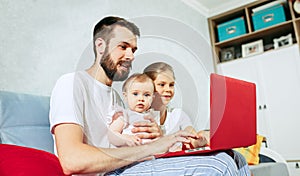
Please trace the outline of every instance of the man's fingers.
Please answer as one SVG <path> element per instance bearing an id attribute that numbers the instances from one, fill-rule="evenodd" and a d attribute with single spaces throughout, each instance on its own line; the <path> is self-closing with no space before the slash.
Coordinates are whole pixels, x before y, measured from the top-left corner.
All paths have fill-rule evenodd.
<path id="1" fill-rule="evenodd" d="M 158 125 L 157 127 L 154 123 L 144 122 L 140 121 L 142 122 L 138 122 L 134 123 L 134 128 L 132 130 L 133 133 L 141 132 L 145 132 L 152 133 L 159 132 L 159 130 Z"/>
<path id="2" fill-rule="evenodd" d="M 134 127 L 151 127 L 155 124 L 145 121 L 138 121 L 140 122 L 136 122 L 132 125 L 134 125 Z"/>
<path id="3" fill-rule="evenodd" d="M 156 138 L 160 136 L 160 133 L 140 133 L 135 135 L 137 136 L 141 139 L 152 139 Z"/>
<path id="4" fill-rule="evenodd" d="M 148 120 L 153 123 L 156 123 L 155 119 L 150 115 L 147 115 L 143 117 L 145 118 L 143 119 Z"/>
<path id="5" fill-rule="evenodd" d="M 180 130 L 182 131 L 179 131 L 173 134 L 174 135 L 177 137 L 189 138 L 188 137 L 194 138 L 197 137 L 193 134 L 185 131 Z"/>
<path id="6" fill-rule="evenodd" d="M 137 133 L 141 132 L 142 133 L 141 135 L 139 134 L 141 137 L 141 138 L 146 139 L 148 138 L 153 139 L 159 137 L 163 135 L 162 131 L 156 123 L 157 122 L 142 121 L 138 121 L 140 122 L 136 122 L 132 125 L 134 125 L 134 127 L 131 131 L 133 132 L 131 133 Z M 149 134 L 144 134 L 144 133 L 148 133 Z M 151 116 L 150 119 L 152 119 Z"/>
<path id="7" fill-rule="evenodd" d="M 136 127 L 138 128 L 133 128 L 131 131 L 134 133 L 143 132 L 147 132 L 147 133 L 151 131 L 150 128 L 151 127 Z"/>

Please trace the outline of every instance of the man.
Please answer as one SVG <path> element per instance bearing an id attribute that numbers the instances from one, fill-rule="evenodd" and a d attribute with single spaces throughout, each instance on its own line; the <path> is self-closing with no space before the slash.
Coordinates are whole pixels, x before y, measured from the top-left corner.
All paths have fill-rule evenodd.
<path id="1" fill-rule="evenodd" d="M 231 157 L 224 153 L 214 155 L 205 157 L 187 157 L 164 159 L 159 159 L 140 162 L 136 162 L 150 157 L 157 153 L 166 152 L 171 146 L 177 142 L 189 142 L 186 137 L 194 137 L 193 135 L 180 131 L 174 134 L 162 137 L 152 143 L 144 145 L 132 147 L 111 148 L 107 138 L 107 128 L 111 121 L 111 112 L 116 112 L 118 108 L 122 104 L 119 96 L 111 87 L 113 81 L 122 81 L 126 79 L 129 74 L 131 68 L 131 64 L 134 59 L 134 53 L 137 49 L 137 37 L 140 35 L 139 30 L 134 24 L 129 22 L 122 18 L 116 17 L 106 17 L 97 24 L 94 29 L 94 44 L 95 62 L 88 70 L 64 75 L 57 81 L 52 93 L 50 107 L 50 115 L 51 131 L 54 135 L 56 151 L 65 174 L 83 174 L 94 175 L 106 173 L 112 175 L 120 173 L 125 173 L 137 175 L 182 175 L 192 173 L 206 173 L 206 175 L 217 174 L 236 174 L 237 168 Z M 153 119 L 148 117 L 151 123 L 143 122 L 137 124 L 133 132 L 149 132 L 139 136 L 141 138 L 157 138 L 161 136 L 161 132 Z"/>

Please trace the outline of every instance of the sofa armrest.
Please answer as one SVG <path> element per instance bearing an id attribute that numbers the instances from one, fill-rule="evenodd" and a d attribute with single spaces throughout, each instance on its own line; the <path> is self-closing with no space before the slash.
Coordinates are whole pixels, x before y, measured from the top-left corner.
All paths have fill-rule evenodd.
<path id="1" fill-rule="evenodd" d="M 44 151 L 31 148 L 18 146 L 14 145 L 4 144 L 0 144 L 0 174 L 2 176 L 65 176 L 63 172 L 62 168 L 58 159 L 54 154 Z"/>
<path id="2" fill-rule="evenodd" d="M 269 175 L 276 176 L 289 176 L 288 166 L 287 163 L 282 156 L 275 151 L 272 150 L 268 148 L 262 147 L 261 146 L 260 153 L 260 163 L 257 165 L 253 165 L 249 166 L 253 176 L 265 176 Z"/>
<path id="3" fill-rule="evenodd" d="M 276 162 L 287 163 L 285 159 L 279 154 L 275 151 L 268 148 L 261 147 L 260 154 L 266 156 L 270 158 Z"/>

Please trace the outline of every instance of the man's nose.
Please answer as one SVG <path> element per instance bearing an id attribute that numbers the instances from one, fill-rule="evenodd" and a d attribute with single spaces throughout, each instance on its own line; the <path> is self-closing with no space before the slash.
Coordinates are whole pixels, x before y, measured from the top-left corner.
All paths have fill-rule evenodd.
<path id="1" fill-rule="evenodd" d="M 130 60 L 130 61 L 134 60 L 134 56 L 133 52 L 131 48 L 127 48 L 126 51 L 125 55 L 126 59 L 126 60 Z"/>

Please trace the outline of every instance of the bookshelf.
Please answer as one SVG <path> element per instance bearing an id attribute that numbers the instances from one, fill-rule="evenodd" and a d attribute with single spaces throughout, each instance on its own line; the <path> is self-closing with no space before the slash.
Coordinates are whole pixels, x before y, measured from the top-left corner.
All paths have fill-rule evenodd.
<path id="1" fill-rule="evenodd" d="M 260 0 L 226 12 L 209 18 L 208 21 L 210 33 L 210 36 L 214 58 L 214 63 L 217 64 L 243 58 L 242 45 L 248 44 L 259 40 L 263 40 L 263 52 L 266 52 L 270 50 L 274 50 L 274 43 L 273 39 L 277 39 L 283 36 L 288 36 L 286 35 L 291 34 L 292 38 L 292 44 L 296 44 L 300 45 L 300 14 L 296 13 L 293 7 L 295 0 L 290 0 L 283 3 L 283 7 L 286 20 L 277 24 L 258 30 L 254 30 L 254 25 L 252 18 L 253 13 L 253 9 L 255 9 L 273 2 L 275 2 L 271 0 Z M 245 22 L 246 33 L 236 37 L 227 40 L 219 41 L 218 32 L 217 26 L 228 21 L 239 17 L 243 17 Z M 226 60 L 223 58 L 224 51 L 228 50 L 229 49 L 234 51 L 231 57 Z"/>

